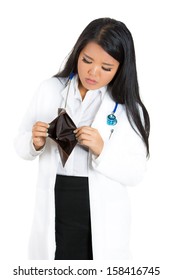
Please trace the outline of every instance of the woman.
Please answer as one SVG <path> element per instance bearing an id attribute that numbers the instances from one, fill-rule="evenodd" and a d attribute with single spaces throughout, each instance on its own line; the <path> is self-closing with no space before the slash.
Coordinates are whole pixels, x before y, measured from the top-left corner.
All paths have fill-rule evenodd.
<path id="1" fill-rule="evenodd" d="M 64 67 L 58 74 L 42 83 L 22 123 L 15 144 L 17 152 L 22 158 L 32 160 L 39 156 L 39 170 L 37 188 L 36 206 L 30 243 L 30 259 L 129 259 L 129 236 L 130 216 L 129 201 L 126 187 L 138 184 L 144 175 L 149 148 L 148 140 L 149 134 L 149 115 L 140 98 L 137 77 L 134 46 L 131 34 L 127 28 L 122 22 L 108 18 L 100 18 L 91 22 L 82 32 L 70 54 Z M 74 134 L 78 142 L 63 166 L 57 144 L 49 136 L 49 124 L 57 115 L 57 109 L 65 107 L 68 114 L 75 124 Z"/>

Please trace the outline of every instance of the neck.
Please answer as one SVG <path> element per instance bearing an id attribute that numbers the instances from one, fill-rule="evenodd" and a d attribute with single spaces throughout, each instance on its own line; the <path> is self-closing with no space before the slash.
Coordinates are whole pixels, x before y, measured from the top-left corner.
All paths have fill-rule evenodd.
<path id="1" fill-rule="evenodd" d="M 79 82 L 78 88 L 82 99 L 83 100 L 84 99 L 88 90 L 83 87 L 80 81 Z"/>

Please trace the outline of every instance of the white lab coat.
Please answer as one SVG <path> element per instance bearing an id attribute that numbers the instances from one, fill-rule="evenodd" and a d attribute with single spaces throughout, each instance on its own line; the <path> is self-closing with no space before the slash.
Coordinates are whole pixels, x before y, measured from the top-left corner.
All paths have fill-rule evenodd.
<path id="1" fill-rule="evenodd" d="M 115 130 L 110 139 L 110 127 L 106 123 L 106 118 L 111 112 L 114 107 L 114 102 L 110 97 L 109 93 L 106 93 L 102 103 L 93 123 L 92 127 L 98 129 L 104 141 L 104 147 L 100 156 L 96 159 L 91 153 L 89 156 L 89 190 L 91 214 L 92 241 L 93 249 L 93 258 L 98 260 L 109 259 L 129 259 L 130 213 L 129 200 L 126 186 L 132 186 L 138 184 L 141 180 L 144 174 L 146 167 L 146 149 L 142 140 L 134 131 L 128 121 L 125 111 L 124 106 L 119 105 L 116 115 L 118 120 Z M 36 121 L 51 122 L 57 115 L 57 108 L 63 106 L 67 90 L 64 86 L 64 83 L 55 78 L 50 78 L 42 83 L 36 94 L 22 123 L 18 135 L 15 140 L 15 147 L 18 154 L 23 158 L 28 160 L 32 160 L 39 156 L 39 168 L 36 192 L 36 201 L 33 224 L 29 246 L 29 259 L 47 260 L 54 259 L 55 245 L 55 228 L 54 189 L 57 167 L 57 163 L 60 159 L 57 146 L 51 139 L 47 138 L 46 144 L 42 152 L 36 152 L 32 145 L 32 126 Z M 73 98 L 69 95 L 68 103 Z"/>

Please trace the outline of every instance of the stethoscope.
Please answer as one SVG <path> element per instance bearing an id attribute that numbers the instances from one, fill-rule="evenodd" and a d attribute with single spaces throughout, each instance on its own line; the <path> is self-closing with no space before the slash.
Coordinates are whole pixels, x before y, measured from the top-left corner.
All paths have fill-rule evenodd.
<path id="1" fill-rule="evenodd" d="M 107 125 L 111 126 L 112 127 L 110 133 L 109 139 L 111 138 L 113 131 L 114 133 L 114 128 L 113 128 L 117 123 L 118 122 L 116 117 L 115 115 L 116 109 L 117 111 L 118 104 L 119 103 L 115 102 L 115 106 L 112 112 L 112 113 L 107 116 Z"/>
<path id="2" fill-rule="evenodd" d="M 107 125 L 111 127 L 109 139 L 111 138 L 113 131 L 114 133 L 114 128 L 113 128 L 117 123 L 118 122 L 116 117 L 115 114 L 117 110 L 118 104 L 116 101 L 115 104 L 113 111 L 107 116 Z M 65 103 L 65 108 L 63 109 L 66 109 L 68 96 L 69 94 L 69 92 L 71 81 L 73 78 L 75 74 L 73 73 L 72 72 L 69 76 L 69 82 L 67 92 Z"/>

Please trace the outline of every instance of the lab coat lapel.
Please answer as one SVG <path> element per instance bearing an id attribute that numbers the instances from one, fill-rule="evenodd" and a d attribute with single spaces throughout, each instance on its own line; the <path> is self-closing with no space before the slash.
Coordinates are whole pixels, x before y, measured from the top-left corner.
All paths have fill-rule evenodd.
<path id="1" fill-rule="evenodd" d="M 107 125 L 107 116 L 113 111 L 115 103 L 111 97 L 110 96 L 109 92 L 106 92 L 101 105 L 99 109 L 93 122 L 92 127 L 98 129 L 103 139 L 104 140 L 108 140 L 110 133 L 110 127 L 111 126 Z"/>
<path id="2" fill-rule="evenodd" d="M 68 83 L 65 87 L 60 93 L 62 98 L 61 107 L 62 108 L 64 108 L 71 118 L 73 114 L 74 94 L 75 88 L 76 78 L 72 78 L 74 79 L 70 82 L 70 87 L 69 85 L 69 81 Z"/>

